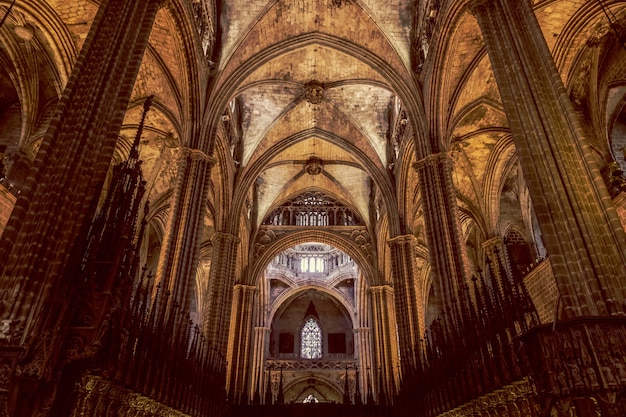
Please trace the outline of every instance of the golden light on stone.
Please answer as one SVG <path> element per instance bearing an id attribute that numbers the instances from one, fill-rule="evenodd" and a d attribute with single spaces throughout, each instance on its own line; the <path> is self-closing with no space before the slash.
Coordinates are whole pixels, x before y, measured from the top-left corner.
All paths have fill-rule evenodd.
<path id="1" fill-rule="evenodd" d="M 15 34 L 20 38 L 27 41 L 31 40 L 34 36 L 34 32 L 32 27 L 31 27 L 27 25 L 25 26 L 16 26 L 14 29 Z"/>

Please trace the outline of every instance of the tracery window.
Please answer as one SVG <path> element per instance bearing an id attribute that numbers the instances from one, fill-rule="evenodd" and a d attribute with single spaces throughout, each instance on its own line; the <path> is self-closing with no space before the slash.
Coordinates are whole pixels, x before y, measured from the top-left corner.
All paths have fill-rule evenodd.
<path id="1" fill-rule="evenodd" d="M 301 357 L 305 359 L 316 359 L 322 357 L 322 333 L 318 323 L 313 317 L 309 317 L 306 321 L 302 328 L 301 335 Z"/>
<path id="2" fill-rule="evenodd" d="M 329 245 L 317 243 L 304 244 L 297 245 L 281 253 L 275 257 L 272 263 L 272 267 L 285 268 L 290 270 L 294 273 L 296 277 L 305 278 L 319 278 L 328 277 L 340 268 L 344 268 L 356 267 L 351 257 L 340 250 Z"/>
<path id="3" fill-rule="evenodd" d="M 362 225 L 360 218 L 347 207 L 335 199 L 320 192 L 308 191 L 286 202 L 281 206 L 272 211 L 264 220 L 263 224 L 269 225 L 312 226 L 347 226 Z"/>
<path id="4" fill-rule="evenodd" d="M 306 273 L 323 273 L 328 272 L 325 270 L 324 259 L 318 256 L 315 257 L 305 256 L 300 259 L 300 271 Z"/>

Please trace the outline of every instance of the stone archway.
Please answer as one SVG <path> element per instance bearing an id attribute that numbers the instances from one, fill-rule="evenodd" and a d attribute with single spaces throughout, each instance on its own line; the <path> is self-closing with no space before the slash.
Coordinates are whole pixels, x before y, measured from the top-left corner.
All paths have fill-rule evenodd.
<path id="1" fill-rule="evenodd" d="M 341 403 L 343 392 L 334 384 L 327 380 L 327 378 L 312 372 L 308 376 L 297 379 L 293 381 L 286 387 L 285 394 L 285 401 L 291 403 Z"/>

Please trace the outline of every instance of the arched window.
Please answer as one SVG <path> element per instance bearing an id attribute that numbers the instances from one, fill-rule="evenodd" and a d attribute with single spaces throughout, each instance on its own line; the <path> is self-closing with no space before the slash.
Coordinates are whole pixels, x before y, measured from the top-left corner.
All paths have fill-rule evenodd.
<path id="1" fill-rule="evenodd" d="M 318 272 L 324 272 L 324 268 L 323 263 L 324 260 L 321 258 L 317 258 L 316 260 L 316 264 L 315 271 Z"/>
<path id="2" fill-rule="evenodd" d="M 302 328 L 301 335 L 301 357 L 307 359 L 316 359 L 322 357 L 322 333 L 318 323 L 313 317 L 309 317 L 306 321 Z"/>
<path id="3" fill-rule="evenodd" d="M 353 213 L 335 198 L 317 191 L 308 191 L 287 201 L 279 207 L 275 208 L 264 220 L 262 224 L 269 225 L 327 226 L 330 224 L 342 226 L 363 225 L 357 214 Z M 289 213 L 288 217 L 283 213 Z"/>

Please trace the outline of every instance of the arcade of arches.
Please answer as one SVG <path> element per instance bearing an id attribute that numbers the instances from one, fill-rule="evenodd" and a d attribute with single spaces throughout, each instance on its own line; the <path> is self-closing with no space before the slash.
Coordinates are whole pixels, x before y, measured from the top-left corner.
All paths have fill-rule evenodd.
<path id="1" fill-rule="evenodd" d="M 0 0 L 0 416 L 20 417 L 325 415 L 508 416 L 626 416 L 626 1 L 611 0 Z"/>

